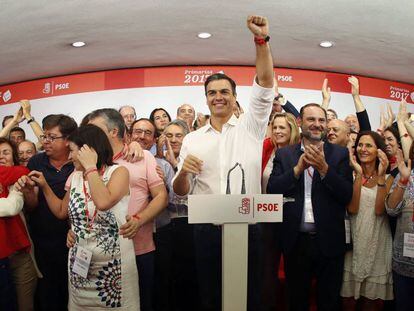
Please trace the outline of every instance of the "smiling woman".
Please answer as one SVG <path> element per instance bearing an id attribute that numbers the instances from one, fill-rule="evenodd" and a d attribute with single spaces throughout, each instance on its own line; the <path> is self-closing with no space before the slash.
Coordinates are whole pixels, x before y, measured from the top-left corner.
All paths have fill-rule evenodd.
<path id="1" fill-rule="evenodd" d="M 1 234 L 0 243 L 1 278 L 0 283 L 2 290 L 0 294 L 0 299 L 4 294 L 8 295 L 7 300 L 13 298 L 16 291 L 17 299 L 17 303 L 19 310 L 33 310 L 33 299 L 38 277 L 33 258 L 30 253 L 31 245 L 29 236 L 22 211 L 23 207 L 23 195 L 19 192 L 14 190 L 13 185 L 18 178 L 29 173 L 29 170 L 21 166 L 14 166 L 18 163 L 16 148 L 10 141 L 4 138 L 0 138 L 0 230 Z M 7 265 L 4 261 L 10 260 L 10 271 L 14 284 L 10 284 L 4 277 Z M 7 309 L 7 305 L 0 304 L 1 309 Z M 2 299 L 2 303 L 6 300 Z"/>
<path id="2" fill-rule="evenodd" d="M 345 310 L 350 310 L 354 308 L 357 300 L 361 300 L 364 307 L 377 310 L 381 307 L 383 300 L 392 300 L 393 296 L 391 264 L 392 248 L 392 239 L 387 217 L 384 213 L 385 209 L 385 199 L 386 191 L 385 176 L 388 165 L 388 160 L 385 152 L 386 148 L 383 138 L 376 132 L 366 131 L 358 134 L 355 145 L 355 156 L 351 156 L 351 164 L 355 172 L 355 176 L 352 200 L 348 207 L 348 211 L 351 215 L 351 229 L 353 245 L 353 250 L 348 252 L 345 257 L 343 284 L 341 294 L 344 299 Z"/>

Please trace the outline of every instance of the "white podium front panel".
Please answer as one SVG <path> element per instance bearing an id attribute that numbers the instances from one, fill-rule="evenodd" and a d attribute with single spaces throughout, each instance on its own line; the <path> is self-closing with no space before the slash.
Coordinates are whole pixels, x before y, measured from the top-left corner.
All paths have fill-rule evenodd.
<path id="1" fill-rule="evenodd" d="M 216 224 L 231 223 L 246 223 L 269 222 L 282 222 L 283 218 L 283 196 L 274 194 L 264 195 L 219 195 L 212 194 L 208 195 L 189 195 L 188 200 L 188 219 L 189 223 L 212 223 Z"/>

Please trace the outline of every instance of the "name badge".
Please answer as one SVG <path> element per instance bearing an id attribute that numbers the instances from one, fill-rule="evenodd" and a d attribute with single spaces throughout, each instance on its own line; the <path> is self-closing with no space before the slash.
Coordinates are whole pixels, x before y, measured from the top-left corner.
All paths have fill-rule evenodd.
<path id="1" fill-rule="evenodd" d="M 315 223 L 314 218 L 312 206 L 312 202 L 310 197 L 306 198 L 305 199 L 305 215 L 304 219 L 305 223 Z"/>
<path id="2" fill-rule="evenodd" d="M 410 233 L 405 233 L 404 236 L 403 255 L 405 257 L 409 257 L 414 258 L 414 234 Z"/>
<path id="3" fill-rule="evenodd" d="M 86 279 L 88 274 L 89 269 L 92 256 L 92 252 L 80 246 L 78 246 L 74 263 L 72 271 L 77 274 Z"/>
<path id="4" fill-rule="evenodd" d="M 351 231 L 350 220 L 346 218 L 345 220 L 344 218 L 345 227 L 346 243 L 346 244 L 350 244 L 351 240 Z"/>

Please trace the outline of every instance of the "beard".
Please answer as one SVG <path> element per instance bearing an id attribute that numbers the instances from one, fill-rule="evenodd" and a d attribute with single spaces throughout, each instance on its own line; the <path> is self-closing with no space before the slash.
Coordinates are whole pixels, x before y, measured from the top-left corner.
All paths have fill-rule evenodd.
<path id="1" fill-rule="evenodd" d="M 307 139 L 313 142 L 318 142 L 323 141 L 326 135 L 326 130 L 325 132 L 322 128 L 321 130 L 320 128 L 321 132 L 319 135 L 313 135 L 309 129 L 307 128 L 302 128 L 302 136 Z"/>

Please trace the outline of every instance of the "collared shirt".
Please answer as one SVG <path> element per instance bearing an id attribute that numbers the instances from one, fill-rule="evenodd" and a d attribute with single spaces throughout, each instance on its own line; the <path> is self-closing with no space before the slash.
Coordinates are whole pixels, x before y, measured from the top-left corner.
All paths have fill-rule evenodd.
<path id="1" fill-rule="evenodd" d="M 27 218 L 28 227 L 33 241 L 36 247 L 47 248 L 57 253 L 58 249 L 66 251 L 66 238 L 69 227 L 68 221 L 56 218 L 50 210 L 42 191 L 39 188 L 38 205 L 34 210 L 30 212 Z M 64 188 L 67 179 L 74 170 L 73 164 L 69 162 L 62 166 L 59 170 L 50 163 L 49 157 L 43 152 L 33 156 L 30 160 L 27 167 L 31 170 L 36 170 L 42 172 L 48 184 L 58 198 L 62 199 L 66 192 Z"/>
<path id="2" fill-rule="evenodd" d="M 115 162 L 127 168 L 129 172 L 130 180 L 129 187 L 130 185 L 130 199 L 128 207 L 128 215 L 134 215 L 148 207 L 150 200 L 150 189 L 163 184 L 163 182 L 156 172 L 156 160 L 149 151 L 144 150 L 144 158 L 140 161 L 132 163 L 122 159 L 117 159 Z M 133 240 L 134 241 L 135 251 L 136 255 L 142 255 L 155 250 L 155 245 L 153 239 L 153 233 L 154 221 L 151 221 L 140 227 Z"/>
<path id="3" fill-rule="evenodd" d="M 185 136 L 180 153 L 180 160 L 178 166 L 179 172 L 187 155 L 192 155 L 203 161 L 201 174 L 188 177 L 191 186 L 190 194 L 226 194 L 227 172 L 237 163 L 241 164 L 245 172 L 246 194 L 261 194 L 261 156 L 262 144 L 265 134 L 274 96 L 274 88 L 263 88 L 255 82 L 253 84 L 248 112 L 240 115 L 239 120 L 233 115 L 223 127 L 221 132 L 216 131 L 209 123 L 205 126 Z M 230 176 L 231 194 L 241 194 L 242 174 L 240 169 L 236 168 Z"/>
<path id="4" fill-rule="evenodd" d="M 304 203 L 302 215 L 300 231 L 303 232 L 316 232 L 316 228 L 315 223 L 305 222 L 305 216 L 307 212 L 311 214 L 313 219 L 312 192 L 312 184 L 314 172 L 314 168 L 311 166 L 303 171 L 304 177 Z M 301 151 L 304 152 L 305 148 L 302 141 L 301 146 Z"/>

